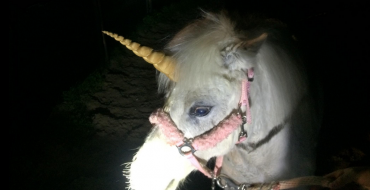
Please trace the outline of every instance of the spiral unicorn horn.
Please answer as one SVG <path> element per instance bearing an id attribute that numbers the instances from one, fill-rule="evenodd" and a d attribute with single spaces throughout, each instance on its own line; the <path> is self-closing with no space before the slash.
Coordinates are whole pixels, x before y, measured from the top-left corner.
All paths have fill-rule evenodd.
<path id="1" fill-rule="evenodd" d="M 163 73 L 170 79 L 175 82 L 174 75 L 175 61 L 170 57 L 161 52 L 154 52 L 152 48 L 145 46 L 141 46 L 139 43 L 133 42 L 129 39 L 125 39 L 125 38 L 114 33 L 113 33 L 106 31 L 101 31 L 105 34 L 113 38 L 117 41 L 124 45 L 129 49 L 133 51 L 137 56 L 141 57 L 147 62 L 151 64 L 159 71 Z"/>

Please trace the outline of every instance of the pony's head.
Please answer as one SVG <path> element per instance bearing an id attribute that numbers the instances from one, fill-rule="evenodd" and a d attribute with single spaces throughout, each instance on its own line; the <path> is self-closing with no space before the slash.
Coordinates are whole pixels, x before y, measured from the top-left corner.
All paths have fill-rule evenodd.
<path id="1" fill-rule="evenodd" d="M 247 79 L 247 70 L 253 68 L 256 64 L 255 58 L 259 48 L 267 37 L 267 33 L 260 33 L 247 37 L 237 34 L 234 29 L 235 25 L 223 14 L 218 15 L 205 13 L 204 18 L 191 24 L 182 30 L 170 41 L 165 49 L 167 56 L 161 54 L 157 57 L 167 57 L 169 64 L 161 67 L 168 68 L 163 70 L 156 68 L 161 72 L 158 77 L 159 91 L 166 93 L 166 101 L 163 108 L 168 114 L 178 129 L 183 133 L 186 138 L 193 138 L 209 131 L 226 118 L 233 112 L 240 109 L 241 87 L 243 79 Z M 138 55 L 148 61 L 149 53 L 137 53 L 147 51 L 148 47 L 141 47 L 137 43 L 126 40 L 125 43 L 122 37 L 121 42 Z M 228 142 L 223 152 L 219 147 L 216 154 L 225 154 L 233 143 Z M 236 135 L 229 137 L 228 141 L 235 141 Z M 110 35 L 118 39 L 119 36 Z M 162 65 L 164 61 L 159 61 Z"/>
<path id="2" fill-rule="evenodd" d="M 233 159 L 242 162 L 240 156 L 263 146 L 250 163 L 245 163 L 245 167 L 261 165 L 265 163 L 280 163 L 275 167 L 266 167 L 272 175 L 267 177 L 258 170 L 245 170 L 241 168 L 243 175 L 250 171 L 250 176 L 256 176 L 252 180 L 260 180 L 265 177 L 271 179 L 286 165 L 281 163 L 294 163 L 285 161 L 288 148 L 290 130 L 289 126 L 295 125 L 297 120 L 307 125 L 315 124 L 308 114 L 312 112 L 303 102 L 307 90 L 304 76 L 293 54 L 278 41 L 280 36 L 274 29 L 265 28 L 267 24 L 277 25 L 281 24 L 270 20 L 260 25 L 253 23 L 241 29 L 225 14 L 212 14 L 206 13 L 203 18 L 192 23 L 175 35 L 165 48 L 165 53 L 155 52 L 151 49 L 109 32 L 104 32 L 113 37 L 146 61 L 152 64 L 160 73 L 158 77 L 159 91 L 165 94 L 165 103 L 162 109 L 151 116 L 151 121 L 155 126 L 136 156 L 130 168 L 130 183 L 133 188 L 142 189 L 151 188 L 150 184 L 155 183 L 158 189 L 173 189 L 194 167 L 181 157 L 172 145 L 183 147 L 178 143 L 168 143 L 168 139 L 176 139 L 185 145 L 182 140 L 194 139 L 206 136 L 209 137 L 206 143 L 215 145 L 206 149 L 196 149 L 195 156 L 207 162 L 211 157 L 231 154 L 229 164 L 224 169 L 232 165 Z M 243 142 L 243 149 L 241 153 L 233 150 L 242 130 L 246 130 L 249 135 L 247 140 Z M 235 126 L 241 126 L 237 119 L 233 117 L 235 113 L 251 116 L 253 121 L 235 130 Z M 164 171 L 160 180 L 153 180 L 148 184 L 141 183 L 140 179 L 145 175 L 149 180 L 155 171 Z M 228 135 L 212 133 L 217 129 L 224 127 L 229 130 Z M 254 72 L 254 81 L 245 83 L 251 79 L 249 75 L 250 71 Z M 249 113 L 249 106 L 242 106 L 244 96 L 251 108 Z M 299 116 L 306 116 L 311 120 L 304 120 Z M 228 123 L 234 123 L 233 127 L 229 128 Z M 278 132 L 280 136 L 271 140 Z M 252 90 L 248 92 L 248 84 Z M 287 123 L 288 118 L 293 121 Z M 301 134 L 300 128 L 293 128 L 298 130 Z M 297 108 L 300 103 L 302 108 Z M 283 174 L 288 176 L 287 172 Z"/>

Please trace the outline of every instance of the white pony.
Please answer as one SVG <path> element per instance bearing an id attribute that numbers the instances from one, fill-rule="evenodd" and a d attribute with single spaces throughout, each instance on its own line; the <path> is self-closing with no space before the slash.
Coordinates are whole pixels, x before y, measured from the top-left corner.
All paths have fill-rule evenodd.
<path id="1" fill-rule="evenodd" d="M 109 32 L 105 32 L 154 65 L 161 73 L 158 78 L 159 90 L 166 93 L 166 102 L 163 108 L 155 111 L 151 117 L 153 128 L 129 166 L 128 175 L 131 190 L 156 190 L 175 189 L 191 171 L 200 170 L 210 177 L 227 176 L 237 184 L 250 183 L 262 183 L 302 176 L 312 175 L 315 169 L 315 141 L 319 124 L 308 89 L 307 80 L 300 61 L 284 42 L 284 32 L 278 31 L 283 26 L 278 22 L 269 20 L 235 23 L 224 13 L 217 14 L 205 13 L 204 18 L 196 21 L 181 30 L 169 43 L 165 49 L 167 56 L 151 49 Z M 213 157 L 223 158 L 222 169 L 212 172 L 204 166 Z M 241 124 L 241 119 L 244 115 L 247 121 Z"/>

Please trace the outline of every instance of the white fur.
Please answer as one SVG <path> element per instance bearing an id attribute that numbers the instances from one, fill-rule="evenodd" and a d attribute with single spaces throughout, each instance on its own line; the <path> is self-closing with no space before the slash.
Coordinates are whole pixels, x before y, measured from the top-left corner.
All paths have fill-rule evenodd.
<path id="1" fill-rule="evenodd" d="M 130 166 L 129 177 L 129 181 L 131 189 L 175 189 L 179 182 L 188 174 L 194 169 L 190 163 L 183 157 L 179 153 L 176 148 L 172 147 L 165 143 L 163 139 L 164 137 L 158 132 L 158 128 L 155 128 L 148 136 L 145 143 L 134 157 L 133 161 Z M 171 187 L 171 183 L 176 185 L 175 187 Z M 163 169 L 165 165 L 166 169 Z"/>
<path id="2" fill-rule="evenodd" d="M 255 74 L 250 91 L 252 124 L 244 127 L 249 135 L 246 141 L 241 145 L 235 146 L 239 130 L 235 132 L 215 147 L 205 151 L 198 151 L 194 153 L 204 162 L 215 156 L 225 155 L 222 172 L 240 183 L 271 182 L 269 181 L 312 174 L 314 167 L 314 141 L 318 123 L 307 88 L 305 76 L 297 62 L 286 50 L 267 40 L 261 44 L 256 54 L 238 46 L 243 42 L 240 34 L 234 31 L 234 24 L 223 14 L 206 14 L 204 19 L 190 25 L 178 33 L 166 48 L 178 62 L 175 75 L 178 80 L 175 84 L 162 74 L 159 77 L 159 89 L 166 92 L 167 99 L 166 108 L 179 129 L 184 132 L 186 137 L 193 137 L 201 134 L 209 130 L 230 114 L 233 109 L 237 109 L 241 93 L 241 81 L 246 78 L 246 70 L 253 67 Z M 178 153 L 177 149 L 166 144 L 158 130 L 154 129 L 136 155 L 130 169 L 130 188 L 138 190 L 150 189 L 152 190 L 175 189 L 181 181 L 195 168 L 184 158 Z M 213 106 L 211 112 L 203 117 L 189 117 L 189 109 L 196 104 Z M 266 142 L 256 147 L 261 140 L 267 137 L 273 128 L 280 125 L 281 129 Z"/>

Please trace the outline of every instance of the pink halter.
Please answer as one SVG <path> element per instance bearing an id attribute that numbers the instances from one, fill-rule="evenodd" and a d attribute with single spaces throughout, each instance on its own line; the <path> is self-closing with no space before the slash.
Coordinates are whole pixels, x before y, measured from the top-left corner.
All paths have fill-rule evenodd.
<path id="1" fill-rule="evenodd" d="M 216 146 L 220 142 L 226 138 L 235 130 L 240 126 L 241 130 L 238 143 L 246 139 L 246 134 L 243 126 L 245 123 L 250 124 L 251 122 L 251 118 L 249 102 L 248 97 L 249 93 L 250 83 L 253 79 L 254 71 L 253 73 L 253 68 L 248 70 L 247 74 L 248 80 L 242 80 L 242 95 L 239 104 L 246 108 L 246 116 L 242 117 L 239 109 L 237 113 L 233 112 L 212 129 L 200 135 L 190 139 L 185 138 L 183 134 L 176 126 L 168 114 L 163 111 L 163 109 L 158 109 L 152 113 L 149 119 L 152 125 L 157 126 L 162 133 L 166 136 L 166 140 L 168 144 L 172 146 L 175 145 L 178 147 L 180 154 L 188 158 L 191 163 L 200 171 L 205 175 L 209 177 L 214 179 L 219 174 L 222 164 L 223 156 L 217 157 L 214 172 L 212 172 L 207 168 L 202 166 L 194 155 L 195 150 L 205 150 Z"/>

